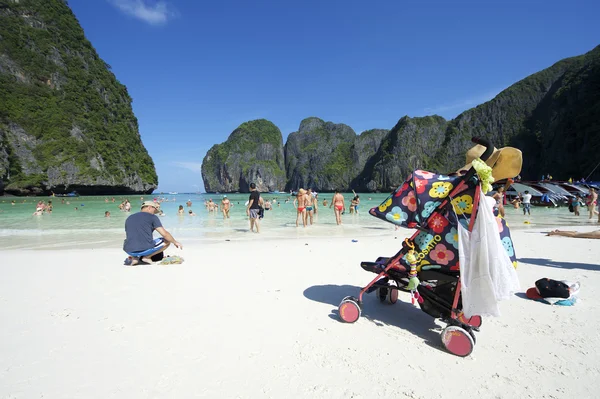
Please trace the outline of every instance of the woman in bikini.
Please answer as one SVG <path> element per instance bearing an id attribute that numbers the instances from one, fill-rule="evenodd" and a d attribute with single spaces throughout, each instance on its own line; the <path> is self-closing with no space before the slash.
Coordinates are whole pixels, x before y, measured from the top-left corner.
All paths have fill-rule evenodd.
<path id="1" fill-rule="evenodd" d="M 513 180 L 512 179 L 508 179 L 504 186 L 498 187 L 497 191 L 492 197 L 496 200 L 496 204 L 494 208 L 498 209 L 498 213 L 503 219 L 505 216 L 504 202 L 505 198 L 505 192 L 510 186 L 513 182 Z"/>
<path id="2" fill-rule="evenodd" d="M 330 209 L 333 205 L 336 219 L 336 222 L 338 225 L 342 224 L 341 215 L 345 207 L 344 199 L 343 195 L 340 194 L 338 190 L 336 190 L 331 202 Z"/>
<path id="3" fill-rule="evenodd" d="M 590 188 L 589 193 L 586 204 L 587 204 L 589 213 L 589 220 L 593 219 L 594 214 L 599 212 L 596 211 L 596 210 L 598 195 L 595 189 L 594 188 Z M 599 219 L 600 221 L 600 217 L 599 215 Z"/>

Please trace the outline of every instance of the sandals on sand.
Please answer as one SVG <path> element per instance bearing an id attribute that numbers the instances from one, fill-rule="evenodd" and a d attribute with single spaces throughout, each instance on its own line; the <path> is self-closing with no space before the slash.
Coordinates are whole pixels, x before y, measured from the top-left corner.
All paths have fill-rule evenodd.
<path id="1" fill-rule="evenodd" d="M 151 263 L 146 262 L 141 259 L 143 258 L 135 258 L 130 256 L 124 260 L 124 265 L 129 266 L 146 265 L 150 265 Z M 134 260 L 136 260 L 135 264 L 134 261 Z"/>

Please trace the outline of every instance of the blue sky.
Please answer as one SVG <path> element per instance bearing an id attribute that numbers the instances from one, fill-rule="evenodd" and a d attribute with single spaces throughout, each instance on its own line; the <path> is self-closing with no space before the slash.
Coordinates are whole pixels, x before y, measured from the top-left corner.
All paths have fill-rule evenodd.
<path id="1" fill-rule="evenodd" d="M 87 37 L 131 94 L 143 142 L 155 162 L 159 178 L 159 190 L 185 192 L 204 191 L 200 170 L 202 159 L 212 145 L 223 142 L 235 128 L 245 121 L 260 118 L 269 119 L 281 129 L 284 138 L 297 129 L 301 120 L 310 116 L 351 126 L 357 133 L 373 128 L 392 128 L 402 116 L 441 115 L 449 119 L 465 110 L 488 100 L 513 83 L 566 57 L 582 54 L 600 44 L 600 1 L 439 1 L 235 0 L 204 1 L 200 0 L 68 0 L 70 5 L 84 29 Z"/>

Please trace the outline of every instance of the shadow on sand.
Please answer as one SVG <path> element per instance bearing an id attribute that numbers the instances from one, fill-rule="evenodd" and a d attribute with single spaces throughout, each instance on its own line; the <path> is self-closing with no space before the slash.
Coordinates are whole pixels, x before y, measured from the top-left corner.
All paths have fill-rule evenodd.
<path id="1" fill-rule="evenodd" d="M 441 330 L 432 317 L 423 312 L 419 307 L 408 302 L 404 302 L 399 298 L 396 304 L 382 303 L 372 293 L 363 295 L 363 305 L 360 318 L 365 318 L 377 326 L 394 326 L 407 331 L 424 340 L 426 344 L 434 348 L 444 351 L 439 334 Z M 307 288 L 304 292 L 305 297 L 314 301 L 328 304 L 335 307 L 328 316 L 332 319 L 342 323 L 338 311 L 339 304 L 344 297 L 351 295 L 357 297 L 361 289 L 360 287 L 348 285 L 318 285 Z"/>
<path id="2" fill-rule="evenodd" d="M 565 269 L 578 269 L 598 271 L 600 270 L 600 266 L 597 264 L 580 263 L 566 262 L 562 262 L 554 261 L 549 259 L 535 258 L 521 258 L 517 260 L 520 262 L 535 265 L 550 267 Z"/>

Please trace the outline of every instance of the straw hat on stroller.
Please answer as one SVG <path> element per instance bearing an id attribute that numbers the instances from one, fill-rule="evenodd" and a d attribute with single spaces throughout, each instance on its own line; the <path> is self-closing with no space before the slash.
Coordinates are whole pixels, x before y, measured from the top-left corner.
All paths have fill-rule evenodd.
<path id="1" fill-rule="evenodd" d="M 492 175 L 496 181 L 514 177 L 520 174 L 522 166 L 522 153 L 519 149 L 511 147 L 506 147 L 499 149 L 494 147 L 494 151 L 490 157 L 486 160 L 486 164 L 492 168 Z M 468 171 L 471 167 L 472 161 L 480 157 L 484 153 L 486 148 L 484 146 L 477 144 L 466 152 L 466 165 L 461 168 L 456 172 L 460 174 L 463 171 Z"/>

